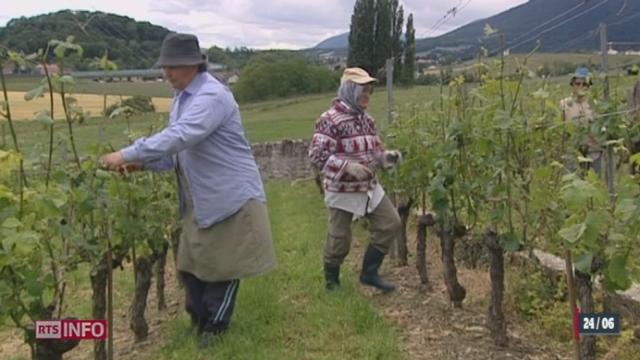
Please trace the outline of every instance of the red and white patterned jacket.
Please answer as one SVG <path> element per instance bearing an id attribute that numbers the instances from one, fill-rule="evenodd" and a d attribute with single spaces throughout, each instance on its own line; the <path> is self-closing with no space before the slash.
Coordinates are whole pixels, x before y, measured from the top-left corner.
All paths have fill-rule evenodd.
<path id="1" fill-rule="evenodd" d="M 375 175 L 370 179 L 363 181 L 359 181 L 344 171 L 348 161 L 355 161 L 368 167 L 374 172 L 381 165 L 379 160 L 384 152 L 383 144 L 377 134 L 373 118 L 366 113 L 356 113 L 343 102 L 339 100 L 335 100 L 331 108 L 320 116 L 315 125 L 315 129 L 309 150 L 309 156 L 313 165 L 324 174 L 324 187 L 326 191 L 347 193 L 364 192 L 374 189 L 377 184 Z"/>

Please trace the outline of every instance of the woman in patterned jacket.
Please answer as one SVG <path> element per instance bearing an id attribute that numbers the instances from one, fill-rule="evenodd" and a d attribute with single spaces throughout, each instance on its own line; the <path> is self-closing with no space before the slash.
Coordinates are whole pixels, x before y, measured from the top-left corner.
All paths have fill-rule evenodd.
<path id="1" fill-rule="evenodd" d="M 386 293 L 395 290 L 395 286 L 380 277 L 378 271 L 388 250 L 401 231 L 401 223 L 398 213 L 376 178 L 375 174 L 377 169 L 394 167 L 399 161 L 402 155 L 397 151 L 385 151 L 376 130 L 373 118 L 366 112 L 376 81 L 365 70 L 358 68 L 347 68 L 343 74 L 337 98 L 333 102 L 331 108 L 320 116 L 316 123 L 313 138 L 310 145 L 309 154 L 311 161 L 324 176 L 325 203 L 329 213 L 328 231 L 324 251 L 324 270 L 327 290 L 332 291 L 340 285 L 339 274 L 340 267 L 350 248 L 351 240 L 351 225 L 353 217 L 366 217 L 370 224 L 370 242 L 364 254 L 360 283 L 379 289 Z"/>

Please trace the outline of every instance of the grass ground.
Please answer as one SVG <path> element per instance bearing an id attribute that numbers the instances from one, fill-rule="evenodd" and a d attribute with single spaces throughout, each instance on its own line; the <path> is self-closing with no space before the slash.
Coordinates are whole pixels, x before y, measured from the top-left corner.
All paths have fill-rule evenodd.
<path id="1" fill-rule="evenodd" d="M 539 67 L 544 65 L 551 66 L 555 64 L 562 64 L 566 63 L 575 66 L 587 66 L 595 70 L 600 67 L 601 59 L 601 54 L 595 53 L 576 54 L 556 53 L 537 53 L 532 55 L 528 61 L 528 68 L 535 71 Z M 633 55 L 609 55 L 609 65 L 611 69 L 615 69 L 627 64 L 635 63 L 640 65 L 640 57 Z M 515 72 L 517 68 L 517 64 L 522 62 L 526 55 L 524 54 L 512 54 L 505 57 L 506 63 L 505 71 L 509 74 Z M 470 60 L 454 67 L 455 69 L 468 67 L 476 64 L 478 60 Z"/>
<path id="2" fill-rule="evenodd" d="M 322 280 L 321 253 L 325 231 L 325 212 L 321 197 L 312 183 L 306 182 L 294 184 L 275 182 L 267 186 L 269 206 L 273 234 L 277 247 L 279 267 L 271 275 L 242 282 L 233 326 L 224 341 L 212 351 L 201 351 L 197 349 L 194 339 L 186 333 L 188 321 L 185 315 L 172 323 L 170 341 L 158 351 L 157 358 L 166 359 L 384 359 L 404 359 L 399 352 L 397 334 L 377 313 L 371 301 L 360 294 L 352 280 L 354 276 L 347 270 L 344 290 L 334 294 L 325 294 Z"/>

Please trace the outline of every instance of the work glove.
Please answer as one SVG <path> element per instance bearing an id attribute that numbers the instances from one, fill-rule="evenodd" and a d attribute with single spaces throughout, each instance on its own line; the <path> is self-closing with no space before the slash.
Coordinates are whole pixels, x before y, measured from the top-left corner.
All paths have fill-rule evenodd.
<path id="1" fill-rule="evenodd" d="M 348 161 L 345 168 L 345 172 L 360 181 L 371 179 L 373 175 L 372 171 L 366 166 L 354 161 Z"/>
<path id="2" fill-rule="evenodd" d="M 390 150 L 388 151 L 384 151 L 381 157 L 381 159 L 379 159 L 381 166 L 385 169 L 389 169 L 394 167 L 401 163 L 403 159 L 401 152 L 397 150 Z"/>

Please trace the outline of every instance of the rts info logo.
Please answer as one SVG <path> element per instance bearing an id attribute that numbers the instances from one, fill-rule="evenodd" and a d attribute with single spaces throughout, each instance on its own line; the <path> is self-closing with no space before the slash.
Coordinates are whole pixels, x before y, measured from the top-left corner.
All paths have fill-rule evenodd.
<path id="1" fill-rule="evenodd" d="M 107 337 L 107 320 L 51 320 L 49 321 L 36 321 L 35 327 L 36 331 L 36 339 L 48 339 L 71 340 L 105 340 Z"/>

